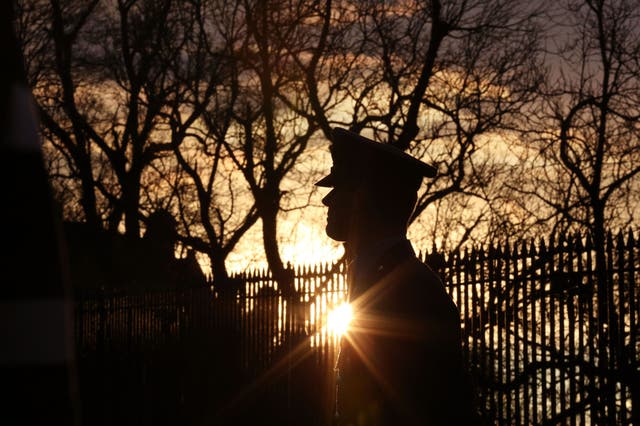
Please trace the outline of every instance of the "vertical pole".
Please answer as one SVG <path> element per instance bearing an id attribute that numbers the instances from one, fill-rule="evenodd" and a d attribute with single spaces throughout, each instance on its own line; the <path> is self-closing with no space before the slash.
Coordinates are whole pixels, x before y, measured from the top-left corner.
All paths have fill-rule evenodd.
<path id="1" fill-rule="evenodd" d="M 549 271 L 553 262 L 553 253 L 555 249 L 554 240 L 550 238 L 548 250 L 545 254 L 545 257 L 541 266 L 540 296 L 541 300 L 540 311 L 540 318 L 541 322 L 540 333 L 540 361 L 543 366 L 547 361 L 546 346 L 549 344 L 547 340 L 548 333 L 547 328 L 548 328 L 546 319 L 549 314 L 547 306 L 547 302 L 549 298 L 547 287 L 550 277 Z M 541 395 L 541 417 L 540 422 L 544 422 L 547 420 L 548 396 L 548 392 L 546 388 L 549 381 L 546 369 L 540 369 L 541 376 L 538 388 Z"/>
<path id="2" fill-rule="evenodd" d="M 629 322 L 631 325 L 629 335 L 629 342 L 637 342 L 640 337 L 638 335 L 638 324 L 640 313 L 638 308 L 639 292 L 638 286 L 636 285 L 637 279 L 636 273 L 640 264 L 640 259 L 633 253 L 638 253 L 636 242 L 633 232 L 631 230 L 627 241 L 627 250 L 629 269 L 628 282 L 629 295 L 628 293 L 629 307 Z M 640 373 L 635 369 L 630 369 L 633 373 L 630 382 L 631 415 L 630 424 L 640 424 Z M 633 362 L 630 358 L 629 363 Z"/>

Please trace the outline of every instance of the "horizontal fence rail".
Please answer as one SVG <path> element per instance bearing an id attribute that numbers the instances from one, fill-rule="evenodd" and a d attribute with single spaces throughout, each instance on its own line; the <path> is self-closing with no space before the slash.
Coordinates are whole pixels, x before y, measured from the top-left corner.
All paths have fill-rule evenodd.
<path id="1" fill-rule="evenodd" d="M 442 276 L 447 290 L 460 310 L 464 350 L 478 390 L 480 412 L 492 424 L 518 425 L 541 424 L 589 425 L 594 424 L 640 424 L 640 295 L 640 245 L 631 231 L 628 235 L 609 236 L 600 252 L 590 239 L 579 236 L 449 252 L 428 251 L 419 256 Z M 227 388 L 240 383 L 258 383 L 274 395 L 286 395 L 269 405 L 289 412 L 304 399 L 322 392 L 295 386 L 292 374 L 315 369 L 314 383 L 330 393 L 330 378 L 336 354 L 337 335 L 327 326 L 327 314 L 347 300 L 347 288 L 343 263 L 292 268 L 295 292 L 283 294 L 267 269 L 235 274 L 223 290 L 212 287 L 144 294 L 111 291 L 78 298 L 76 314 L 77 349 L 81 360 L 100 354 L 102 360 L 128 353 L 144 353 L 144 360 L 173 347 L 187 363 L 192 350 L 203 354 L 199 362 L 222 363 L 227 367 L 211 372 L 217 377 L 228 371 Z M 597 269 L 598 259 L 604 260 L 605 270 Z M 315 409 L 320 410 L 329 400 L 321 400 Z"/>

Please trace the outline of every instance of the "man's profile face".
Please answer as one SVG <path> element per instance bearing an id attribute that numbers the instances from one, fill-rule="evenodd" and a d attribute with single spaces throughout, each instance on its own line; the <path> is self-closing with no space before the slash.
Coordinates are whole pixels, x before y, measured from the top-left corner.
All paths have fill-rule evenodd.
<path id="1" fill-rule="evenodd" d="M 333 188 L 322 200 L 323 204 L 328 207 L 327 218 L 326 232 L 329 237 L 337 241 L 347 241 L 349 235 L 349 231 L 353 220 L 354 208 L 356 201 L 354 188 L 349 185 L 341 184 Z"/>

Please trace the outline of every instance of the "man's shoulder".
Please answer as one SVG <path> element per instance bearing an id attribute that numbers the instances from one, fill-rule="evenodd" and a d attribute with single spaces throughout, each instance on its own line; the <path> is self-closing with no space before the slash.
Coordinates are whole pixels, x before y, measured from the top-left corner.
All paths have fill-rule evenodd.
<path id="1" fill-rule="evenodd" d="M 446 296 L 444 284 L 440 276 L 427 265 L 414 256 L 414 257 L 407 259 L 404 263 L 402 277 L 405 282 L 413 287 L 417 290 L 423 290 L 429 292 L 436 292 Z"/>
<path id="2" fill-rule="evenodd" d="M 409 304 L 414 305 L 418 310 L 433 313 L 438 312 L 442 315 L 449 315 L 458 316 L 457 309 L 451 297 L 446 290 L 445 285 L 440 276 L 427 265 L 415 257 L 405 262 L 401 283 L 398 289 L 402 291 L 404 300 Z"/>
<path id="3" fill-rule="evenodd" d="M 427 280 L 440 283 L 442 286 L 442 281 L 439 275 L 430 267 L 415 256 L 410 257 L 412 258 L 408 258 L 406 263 L 408 268 L 409 272 L 425 280 Z"/>

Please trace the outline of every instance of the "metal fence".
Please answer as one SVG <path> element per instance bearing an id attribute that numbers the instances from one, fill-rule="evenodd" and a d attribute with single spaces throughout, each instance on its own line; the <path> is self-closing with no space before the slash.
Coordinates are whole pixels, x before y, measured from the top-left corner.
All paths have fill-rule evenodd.
<path id="1" fill-rule="evenodd" d="M 640 245 L 632 233 L 608 238 L 604 250 L 607 267 L 604 273 L 595 267 L 596 250 L 589 238 L 578 236 L 445 253 L 433 251 L 419 256 L 441 275 L 461 314 L 463 346 L 476 382 L 482 414 L 493 424 L 516 425 L 560 424 L 575 425 L 602 424 L 640 424 L 640 284 Z M 209 386 L 227 385 L 227 393 L 213 396 L 219 401 L 233 395 L 215 409 L 228 408 L 251 392 L 268 402 L 261 406 L 296 417 L 296 405 L 309 397 L 319 399 L 315 410 L 321 411 L 329 402 L 323 395 L 328 392 L 337 338 L 327 327 L 327 313 L 346 299 L 345 267 L 340 263 L 294 268 L 296 293 L 284 296 L 266 270 L 236 274 L 232 280 L 236 285 L 222 295 L 211 287 L 153 294 L 104 293 L 79 300 L 76 319 L 77 345 L 81 360 L 102 353 L 101 363 L 123 354 L 144 352 L 143 364 L 157 354 L 179 349 L 180 361 L 194 366 L 192 351 L 207 355 L 198 362 L 223 363 L 225 369 L 205 368 L 213 378 L 232 371 L 234 375 Z M 188 401 L 189 373 L 177 372 L 181 386 L 179 401 Z M 606 313 L 598 302 L 603 297 L 607 298 Z M 194 409 L 184 402 L 183 414 Z M 323 417 L 316 415 L 311 417 L 320 425 Z M 303 376 L 314 369 L 313 377 Z M 222 411 L 209 412 L 209 418 Z"/>

